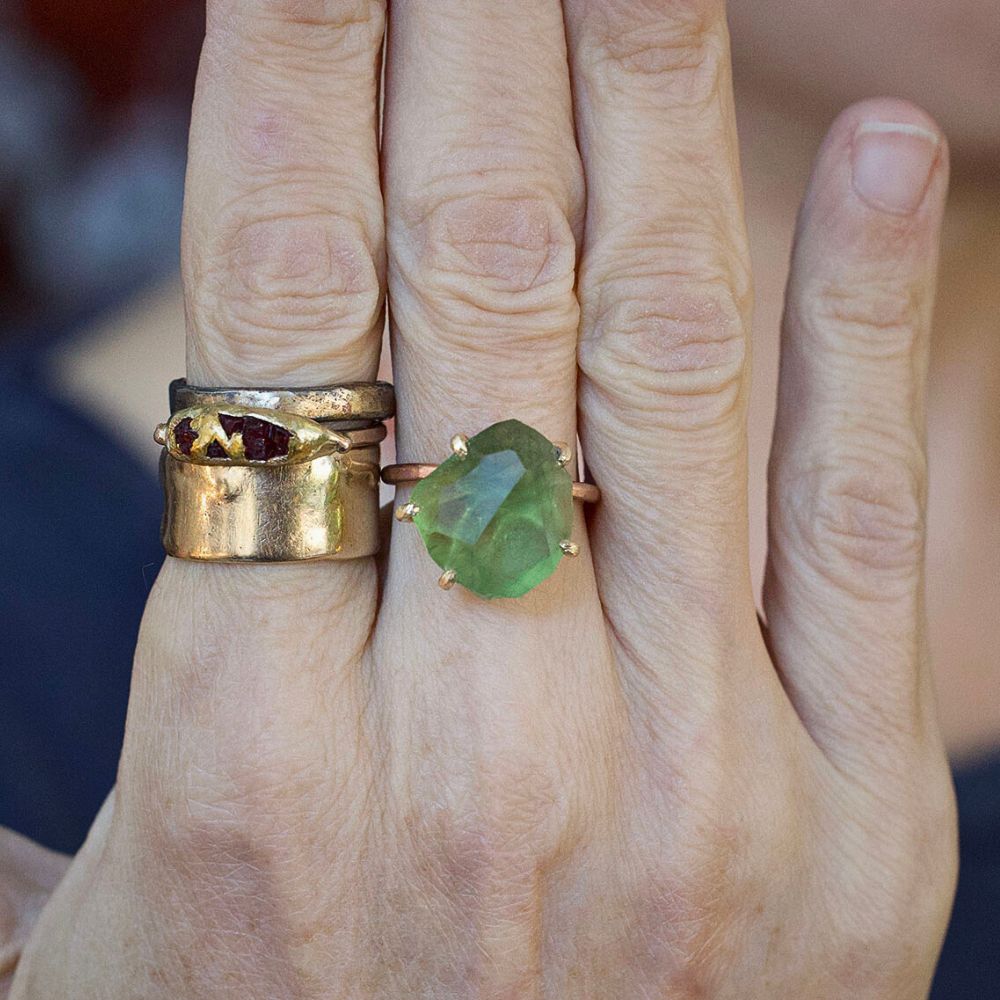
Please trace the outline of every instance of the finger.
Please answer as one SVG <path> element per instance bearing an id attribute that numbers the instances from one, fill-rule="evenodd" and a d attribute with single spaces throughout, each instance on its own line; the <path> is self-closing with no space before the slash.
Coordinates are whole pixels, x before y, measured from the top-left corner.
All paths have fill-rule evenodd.
<path id="1" fill-rule="evenodd" d="M 214 0 L 207 7 L 207 31 L 201 58 L 191 132 L 182 247 L 188 335 L 188 377 L 198 384 L 296 386 L 375 377 L 381 343 L 384 261 L 384 230 L 377 160 L 377 81 L 385 13 L 380 0 L 241 0 L 237 4 Z M 331 607 L 349 599 L 356 607 L 373 606 L 375 575 L 370 559 L 330 564 L 250 568 L 243 572 L 167 561 L 168 580 L 184 586 L 232 585 L 233 618 L 262 582 L 288 581 L 290 604 L 280 609 L 294 619 L 297 586 L 322 587 Z"/>
<path id="2" fill-rule="evenodd" d="M 574 292 L 575 236 L 581 217 L 581 173 L 574 140 L 561 11 L 555 0 L 539 3 L 422 3 L 405 1 L 394 5 L 387 66 L 384 152 L 394 366 L 399 408 L 397 444 L 400 461 L 443 461 L 454 433 L 473 434 L 502 419 L 516 417 L 554 440 L 575 441 L 575 365 L 578 311 Z M 387 597 L 394 598 L 393 579 L 426 581 L 428 600 L 441 603 L 433 588 L 436 574 L 413 529 L 405 528 L 394 537 Z M 456 591 L 452 606 L 467 596 Z"/>
<path id="3" fill-rule="evenodd" d="M 378 71 L 384 28 L 384 4 L 378 0 L 211 0 L 193 110 L 182 244 L 188 336 L 188 377 L 200 384 L 289 386 L 374 378 L 381 344 L 384 261 L 384 229 L 378 173 L 377 136 Z M 270 644 L 273 636 L 293 634 L 304 605 L 339 615 L 340 636 L 327 655 L 348 663 L 364 645 L 374 611 L 376 576 L 372 559 L 328 563 L 234 568 L 168 560 L 152 607 L 189 598 L 188 588 L 200 590 L 191 630 L 217 628 L 215 616 L 233 632 L 259 607 L 261 588 L 268 588 L 271 620 L 267 636 L 249 644 L 255 660 L 229 663 L 238 675 L 257 659 L 294 663 L 296 656 Z"/>
<path id="4" fill-rule="evenodd" d="M 384 5 L 378 0 L 240 0 L 236 3 L 210 0 L 191 131 L 182 246 L 188 326 L 188 375 L 194 382 L 232 385 L 277 384 L 290 386 L 373 377 L 377 367 L 382 299 L 383 224 L 377 165 L 377 69 L 383 33 Z"/>
<path id="5" fill-rule="evenodd" d="M 602 598 L 617 635 L 644 661 L 663 665 L 669 652 L 686 661 L 713 636 L 754 627 L 747 568 L 745 403 L 750 295 L 724 7 L 718 0 L 634 4 L 620 0 L 565 0 L 577 119 L 588 189 L 587 221 L 579 281 L 581 309 L 581 432 L 587 464 L 605 496 L 592 522 L 592 543 Z M 682 685 L 690 678 L 669 669 Z"/>
<path id="6" fill-rule="evenodd" d="M 924 384 L 940 225 L 947 181 L 946 149 L 937 127 L 922 111 L 899 101 L 879 100 L 851 107 L 834 125 L 819 156 L 800 218 L 785 313 L 778 413 L 770 474 L 769 560 L 764 597 L 772 647 L 793 700 L 812 734 L 830 752 L 848 756 L 929 724 L 929 679 L 923 654 L 922 567 L 925 515 Z"/>
<path id="7" fill-rule="evenodd" d="M 574 441 L 578 309 L 574 295 L 575 233 L 581 221 L 581 172 L 574 139 L 562 17 L 558 0 L 441 0 L 399 0 L 391 6 L 383 147 L 394 368 L 398 395 L 398 448 L 401 461 L 441 461 L 455 432 L 474 433 L 498 420 L 515 417 L 555 440 Z M 597 771 L 595 732 L 604 730 L 610 685 L 599 605 L 586 557 L 564 561 L 550 579 L 517 600 L 485 601 L 457 587 L 445 595 L 434 584 L 439 571 L 424 549 L 415 525 L 395 524 L 375 644 L 380 701 L 388 706 L 396 751 L 386 770 L 406 810 L 403 842 L 419 843 L 419 857 L 390 858 L 385 867 L 386 922 L 406 931 L 385 936 L 383 967 L 417 969 L 391 993 L 414 992 L 413 974 L 432 992 L 465 994 L 472 975 L 483 996 L 534 996 L 530 981 L 538 965 L 537 868 L 520 863 L 523 856 L 561 857 L 565 822 L 552 819 L 550 794 L 562 802 L 594 801 L 581 789 Z M 572 765 L 564 767 L 567 746 L 575 748 Z M 576 533 L 582 542 L 582 518 L 578 510 Z M 423 955 L 418 968 L 406 956 Z"/>
<path id="8" fill-rule="evenodd" d="M 149 600 L 139 639 L 109 856 L 138 874 L 124 887 L 111 887 L 115 863 L 89 896 L 91 908 L 117 891 L 139 923 L 132 933 L 169 942 L 157 989 L 183 993 L 185 981 L 216 985 L 216 990 L 285 995 L 290 981 L 286 941 L 296 939 L 295 967 L 308 969 L 352 953 L 343 941 L 349 916 L 315 925 L 339 882 L 333 867 L 352 858 L 345 816 L 358 815 L 348 800 L 362 781 L 360 660 L 367 646 L 377 598 L 373 559 L 293 565 L 224 565 L 168 559 Z M 189 377 L 200 384 L 293 386 L 373 377 L 379 349 L 383 245 L 376 148 L 377 69 L 383 31 L 384 6 L 375 0 L 211 0 L 192 123 L 183 242 Z M 302 879 L 302 870 L 324 872 L 324 880 Z M 181 907 L 165 907 L 164 898 L 185 900 Z"/>
<path id="9" fill-rule="evenodd" d="M 384 3 L 379 0 L 241 0 L 237 4 L 214 0 L 207 6 L 207 30 L 199 70 L 190 141 L 182 249 L 188 336 L 188 377 L 200 384 L 296 386 L 373 378 L 377 369 L 383 321 L 384 227 L 378 173 L 377 130 L 378 72 L 384 28 Z M 323 586 L 332 607 L 348 600 L 356 607 L 374 606 L 375 571 L 370 559 L 326 564 L 256 568 L 243 573 L 167 563 L 182 587 L 194 580 L 235 582 L 234 603 L 245 603 L 242 581 L 252 590 L 279 577 L 290 580 L 288 615 L 294 618 L 296 586 Z"/>

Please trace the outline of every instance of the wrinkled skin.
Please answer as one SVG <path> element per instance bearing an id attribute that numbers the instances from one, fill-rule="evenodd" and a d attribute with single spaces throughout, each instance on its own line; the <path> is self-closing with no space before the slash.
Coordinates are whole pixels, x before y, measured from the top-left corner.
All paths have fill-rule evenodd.
<path id="1" fill-rule="evenodd" d="M 297 385 L 374 376 L 388 283 L 402 460 L 440 459 L 451 435 L 515 415 L 558 441 L 579 439 L 604 500 L 575 525 L 582 552 L 524 600 L 485 602 L 457 588 L 444 594 L 413 526 L 394 524 L 387 560 L 292 566 L 211 566 L 167 560 L 149 601 L 137 649 L 128 728 L 117 789 L 46 908 L 11 923 L 11 956 L 25 938 L 12 998 L 594 998 L 923 998 L 949 913 L 956 863 L 953 801 L 930 692 L 922 603 L 924 509 L 923 378 L 948 153 L 934 123 L 914 106 L 886 99 L 853 106 L 836 121 L 819 156 L 801 217 L 788 291 L 779 415 L 771 473 L 771 551 L 761 628 L 747 570 L 745 420 L 751 287 L 742 214 L 724 13 L 716 0 L 396 1 L 391 10 L 380 181 L 376 85 L 385 11 L 373 0 L 210 0 L 192 134 L 184 240 L 190 379 L 201 383 Z"/>

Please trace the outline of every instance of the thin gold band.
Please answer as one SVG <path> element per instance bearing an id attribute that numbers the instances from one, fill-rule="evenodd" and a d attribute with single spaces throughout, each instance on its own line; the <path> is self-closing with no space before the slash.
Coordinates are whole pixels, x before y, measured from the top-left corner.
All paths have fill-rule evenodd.
<path id="1" fill-rule="evenodd" d="M 433 464 L 419 463 L 402 463 L 387 466 L 382 469 L 381 476 L 382 481 L 388 485 L 393 486 L 406 485 L 427 478 L 438 466 Z M 593 503 L 599 501 L 601 495 L 600 488 L 593 484 L 582 482 L 573 482 L 573 498 L 586 503 Z"/>

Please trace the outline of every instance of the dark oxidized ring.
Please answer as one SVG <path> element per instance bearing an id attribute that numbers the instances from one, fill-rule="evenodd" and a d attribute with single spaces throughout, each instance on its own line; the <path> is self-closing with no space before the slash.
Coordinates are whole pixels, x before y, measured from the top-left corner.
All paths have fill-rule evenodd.
<path id="1" fill-rule="evenodd" d="M 237 388 L 192 386 L 183 378 L 170 382 L 170 413 L 195 407 L 213 407 L 240 406 L 278 411 L 320 422 L 376 422 L 388 419 L 395 414 L 394 386 L 385 382 L 358 382 L 299 388 L 275 387 L 245 387 Z"/>

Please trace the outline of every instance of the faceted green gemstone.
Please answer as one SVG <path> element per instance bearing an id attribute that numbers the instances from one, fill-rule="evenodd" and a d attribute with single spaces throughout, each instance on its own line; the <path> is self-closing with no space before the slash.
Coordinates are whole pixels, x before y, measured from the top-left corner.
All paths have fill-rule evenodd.
<path id="1" fill-rule="evenodd" d="M 515 597 L 523 595 L 547 578 L 556 569 L 563 555 L 559 542 L 570 538 L 573 520 L 572 480 L 568 472 L 558 464 L 556 448 L 546 437 L 515 419 L 492 425 L 469 440 L 467 457 L 451 456 L 413 489 L 411 500 L 419 509 L 413 519 L 433 560 L 444 570 L 454 570 L 456 581 L 482 597 Z"/>

